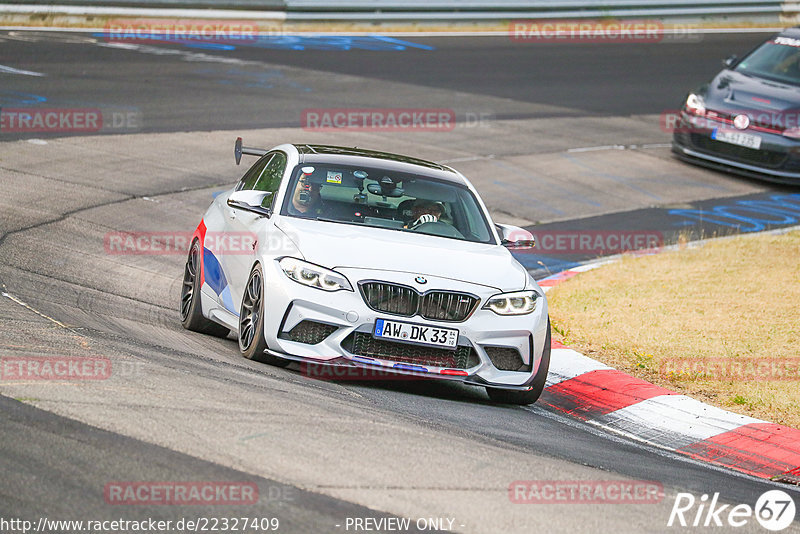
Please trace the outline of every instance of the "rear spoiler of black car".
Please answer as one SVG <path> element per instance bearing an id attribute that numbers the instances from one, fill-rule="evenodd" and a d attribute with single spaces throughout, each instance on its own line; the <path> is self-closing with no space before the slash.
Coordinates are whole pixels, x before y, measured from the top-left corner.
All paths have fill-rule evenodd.
<path id="1" fill-rule="evenodd" d="M 258 148 L 248 147 L 242 147 L 242 137 L 237 137 L 235 144 L 234 152 L 236 164 L 239 165 L 243 154 L 248 155 L 258 156 L 262 156 L 266 154 L 267 150 Z"/>

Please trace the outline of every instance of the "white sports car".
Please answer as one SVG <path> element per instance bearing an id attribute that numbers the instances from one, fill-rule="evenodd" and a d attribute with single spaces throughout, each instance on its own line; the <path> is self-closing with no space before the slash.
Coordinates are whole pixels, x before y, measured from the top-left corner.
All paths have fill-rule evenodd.
<path id="1" fill-rule="evenodd" d="M 496 402 L 519 404 L 535 403 L 544 388 L 550 360 L 550 327 L 545 293 L 508 250 L 533 247 L 532 235 L 519 228 L 494 223 L 475 189 L 463 175 L 446 165 L 394 154 L 337 146 L 284 144 L 269 150 L 242 147 L 240 137 L 234 147 L 237 165 L 243 153 L 260 157 L 232 189 L 216 196 L 193 236 L 184 275 L 180 311 L 184 328 L 215 335 L 237 334 L 241 353 L 247 358 L 282 366 L 292 361 L 383 370 L 391 373 L 457 381 L 486 387 L 489 397 Z"/>

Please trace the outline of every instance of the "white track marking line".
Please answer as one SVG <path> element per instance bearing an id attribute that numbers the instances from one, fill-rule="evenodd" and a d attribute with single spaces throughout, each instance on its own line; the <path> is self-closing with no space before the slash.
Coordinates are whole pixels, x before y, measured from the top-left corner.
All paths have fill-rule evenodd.
<path id="1" fill-rule="evenodd" d="M 624 150 L 627 148 L 623 145 L 605 145 L 601 146 L 589 147 L 574 148 L 568 149 L 567 152 L 572 153 L 576 153 L 596 151 L 613 150 Z"/>
<path id="2" fill-rule="evenodd" d="M 41 77 L 46 76 L 46 74 L 33 71 L 24 70 L 22 69 L 18 69 L 4 65 L 0 65 L 0 73 L 13 74 L 26 75 L 30 76 Z"/>
<path id="3" fill-rule="evenodd" d="M 61 327 L 66 329 L 70 329 L 68 326 L 55 319 L 40 312 L 23 301 L 4 291 L 0 295 L 7 298 L 21 306 L 38 315 L 52 322 Z"/>
<path id="4" fill-rule="evenodd" d="M 577 153 L 612 150 L 631 150 L 644 149 L 667 148 L 672 147 L 671 143 L 648 143 L 650 144 L 632 145 L 607 145 L 588 147 L 571 148 L 566 150 L 567 153 Z"/>
<path id="5" fill-rule="evenodd" d="M 653 143 L 651 144 L 644 144 L 640 145 L 640 148 L 644 149 L 657 148 L 668 148 L 672 146 L 671 143 Z"/>
<path id="6" fill-rule="evenodd" d="M 494 159 L 496 155 L 491 154 L 487 155 L 483 155 L 467 156 L 449 159 L 444 160 L 440 160 L 439 163 L 447 164 L 459 162 L 463 162 L 480 160 L 489 159 Z"/>

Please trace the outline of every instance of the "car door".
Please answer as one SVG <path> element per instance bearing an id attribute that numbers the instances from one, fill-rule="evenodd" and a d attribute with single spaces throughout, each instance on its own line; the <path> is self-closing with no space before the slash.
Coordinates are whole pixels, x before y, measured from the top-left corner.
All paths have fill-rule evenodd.
<path id="1" fill-rule="evenodd" d="M 271 219 L 259 214 L 226 205 L 226 230 L 229 250 L 222 257 L 226 272 L 230 273 L 229 291 L 221 294 L 222 304 L 230 311 L 238 315 L 244 288 L 260 247 L 268 247 L 270 243 L 280 242 L 273 234 L 278 232 Z M 276 210 L 275 200 L 287 163 L 287 155 L 279 150 L 265 155 L 252 167 L 237 186 L 237 190 L 255 190 L 269 193 L 262 203 L 262 207 Z"/>

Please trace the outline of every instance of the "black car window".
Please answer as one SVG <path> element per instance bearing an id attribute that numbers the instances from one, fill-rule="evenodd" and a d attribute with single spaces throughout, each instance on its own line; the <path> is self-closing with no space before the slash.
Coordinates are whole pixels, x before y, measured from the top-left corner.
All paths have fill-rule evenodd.
<path id="1" fill-rule="evenodd" d="M 245 174 L 236 190 L 248 190 L 265 191 L 273 193 L 265 197 L 262 206 L 267 207 L 272 207 L 273 202 L 281 182 L 287 161 L 287 156 L 282 152 L 274 152 L 264 156 Z"/>
<path id="2" fill-rule="evenodd" d="M 257 180 L 253 187 L 254 190 L 265 191 L 276 193 L 280 185 L 286 165 L 287 157 L 283 152 L 276 152 Z"/>
<path id="3" fill-rule="evenodd" d="M 258 179 L 261 175 L 263 171 L 274 155 L 274 153 L 270 153 L 261 157 L 245 174 L 237 185 L 236 190 L 248 190 L 252 189 Z"/>
<path id="4" fill-rule="evenodd" d="M 740 62 L 734 69 L 740 72 L 790 84 L 800 85 L 800 40 L 787 37 L 780 36 L 763 44 Z"/>
<path id="5" fill-rule="evenodd" d="M 349 165 L 314 162 L 300 165 L 294 170 L 281 213 L 292 217 L 318 219 L 332 222 L 423 234 L 482 243 L 493 243 L 494 238 L 481 206 L 473 194 L 465 185 L 436 179 L 431 177 L 376 167 L 357 167 Z"/>

